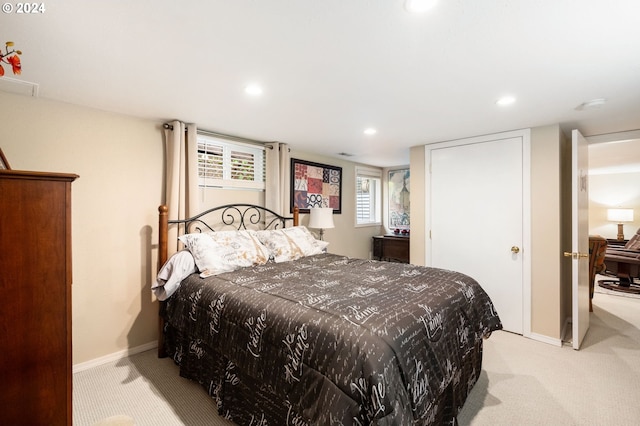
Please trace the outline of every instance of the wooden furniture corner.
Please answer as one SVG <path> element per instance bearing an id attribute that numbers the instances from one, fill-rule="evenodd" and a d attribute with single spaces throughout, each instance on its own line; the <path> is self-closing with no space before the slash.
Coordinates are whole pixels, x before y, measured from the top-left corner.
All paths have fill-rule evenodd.
<path id="1" fill-rule="evenodd" d="M 0 291 L 5 297 L 0 314 L 0 323 L 3 327 L 0 340 L 3 353 L 0 359 L 0 378 L 2 376 L 0 425 L 72 425 L 72 362 L 71 295 L 72 273 L 71 238 L 71 183 L 79 176 L 71 174 L 35 172 L 11 170 L 0 170 L 0 278 Z"/>

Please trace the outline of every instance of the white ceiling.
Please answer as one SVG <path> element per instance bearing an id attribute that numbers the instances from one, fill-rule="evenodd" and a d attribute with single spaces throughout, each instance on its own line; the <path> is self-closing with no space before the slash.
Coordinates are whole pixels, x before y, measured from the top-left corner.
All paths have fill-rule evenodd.
<path id="1" fill-rule="evenodd" d="M 41 97 L 157 120 L 180 119 L 207 130 L 264 141 L 283 141 L 298 150 L 333 156 L 343 151 L 355 155 L 349 159 L 379 166 L 407 165 L 411 146 L 514 129 L 560 123 L 564 130 L 579 128 L 586 136 L 640 128 L 640 0 L 441 0 L 435 10 L 418 16 L 407 13 L 401 0 L 206 0 L 195 1 L 153 0 L 60 0 L 45 2 L 44 14 L 3 13 L 0 17 L 0 45 L 10 39 L 22 53 L 22 74 L 14 77 L 5 63 L 6 77 L 37 83 Z M 249 82 L 261 83 L 265 91 L 260 98 L 251 98 L 242 91 Z M 593 110 L 575 110 L 579 104 L 597 98 L 607 98 L 607 104 Z M 494 102 L 506 93 L 518 99 L 510 108 L 498 107 Z M 376 127 L 378 133 L 372 136 L 362 134 L 366 127 Z"/>

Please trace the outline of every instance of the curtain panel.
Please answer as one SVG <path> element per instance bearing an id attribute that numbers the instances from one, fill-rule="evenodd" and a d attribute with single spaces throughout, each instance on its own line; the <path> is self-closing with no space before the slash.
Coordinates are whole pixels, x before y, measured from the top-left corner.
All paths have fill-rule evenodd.
<path id="1" fill-rule="evenodd" d="M 184 219 L 199 213 L 198 188 L 198 163 L 197 128 L 195 124 L 186 124 L 179 121 L 172 121 L 164 130 L 166 157 L 165 192 L 165 203 L 168 208 L 168 219 Z M 169 229 L 169 241 L 177 241 L 177 228 Z M 179 249 L 178 245 L 169 248 L 169 256 Z"/>
<path id="2" fill-rule="evenodd" d="M 266 150 L 265 154 L 266 160 L 265 207 L 272 210 L 280 215 L 287 216 L 291 213 L 289 200 L 290 180 L 290 150 L 288 144 L 275 142 L 265 143 Z"/>

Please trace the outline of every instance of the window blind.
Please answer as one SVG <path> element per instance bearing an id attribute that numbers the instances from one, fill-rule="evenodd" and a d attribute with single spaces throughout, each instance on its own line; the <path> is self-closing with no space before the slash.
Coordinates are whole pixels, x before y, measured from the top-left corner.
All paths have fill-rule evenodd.
<path id="1" fill-rule="evenodd" d="M 356 224 L 362 225 L 380 223 L 381 195 L 381 171 L 377 170 L 362 168 L 358 167 L 356 170 Z"/>
<path id="2" fill-rule="evenodd" d="M 203 135 L 198 135 L 198 164 L 199 186 L 212 187 L 258 189 L 263 190 L 265 186 L 265 154 L 264 147 L 227 141 L 221 139 Z"/>

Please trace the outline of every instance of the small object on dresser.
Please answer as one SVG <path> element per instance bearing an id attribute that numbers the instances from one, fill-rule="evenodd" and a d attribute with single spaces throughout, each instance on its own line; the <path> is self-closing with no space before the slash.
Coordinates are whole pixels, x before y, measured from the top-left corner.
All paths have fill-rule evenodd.
<path id="1" fill-rule="evenodd" d="M 11 168 L 1 148 L 0 149 L 0 170 L 11 170 Z"/>

